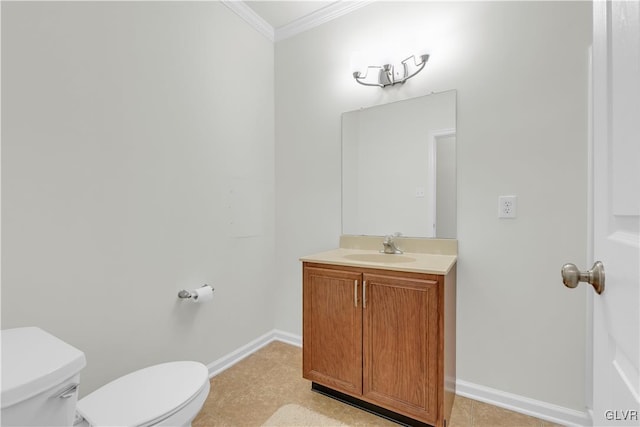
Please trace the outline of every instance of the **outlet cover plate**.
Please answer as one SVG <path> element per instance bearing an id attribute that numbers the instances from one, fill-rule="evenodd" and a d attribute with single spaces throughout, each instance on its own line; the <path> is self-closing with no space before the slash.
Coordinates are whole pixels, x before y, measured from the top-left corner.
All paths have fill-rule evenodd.
<path id="1" fill-rule="evenodd" d="M 517 218 L 517 196 L 513 195 L 507 196 L 499 196 L 498 205 L 498 218 Z"/>

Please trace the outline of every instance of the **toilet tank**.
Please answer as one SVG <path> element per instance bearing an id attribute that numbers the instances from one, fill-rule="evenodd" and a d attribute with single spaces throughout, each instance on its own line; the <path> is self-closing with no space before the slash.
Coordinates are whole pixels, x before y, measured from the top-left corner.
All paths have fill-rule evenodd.
<path id="1" fill-rule="evenodd" d="M 38 327 L 25 327 L 0 331 L 1 351 L 1 406 L 0 419 L 3 426 L 73 426 L 81 369 L 87 364 L 84 353 Z"/>

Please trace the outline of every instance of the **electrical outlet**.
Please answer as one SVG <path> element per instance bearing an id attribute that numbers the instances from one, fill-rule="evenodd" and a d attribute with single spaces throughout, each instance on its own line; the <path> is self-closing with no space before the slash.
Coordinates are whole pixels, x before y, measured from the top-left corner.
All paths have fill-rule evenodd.
<path id="1" fill-rule="evenodd" d="M 517 196 L 499 196 L 498 214 L 498 218 L 516 218 L 517 214 Z"/>

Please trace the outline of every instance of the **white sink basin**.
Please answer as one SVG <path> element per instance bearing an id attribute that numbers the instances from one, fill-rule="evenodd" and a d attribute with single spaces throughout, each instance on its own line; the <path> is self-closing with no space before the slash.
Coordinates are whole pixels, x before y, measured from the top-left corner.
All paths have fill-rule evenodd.
<path id="1" fill-rule="evenodd" d="M 364 253 L 360 254 L 352 254 L 344 255 L 344 258 L 349 260 L 366 262 L 387 263 L 404 263 L 416 261 L 415 258 L 410 257 L 402 255 L 394 254 L 372 253 Z"/>

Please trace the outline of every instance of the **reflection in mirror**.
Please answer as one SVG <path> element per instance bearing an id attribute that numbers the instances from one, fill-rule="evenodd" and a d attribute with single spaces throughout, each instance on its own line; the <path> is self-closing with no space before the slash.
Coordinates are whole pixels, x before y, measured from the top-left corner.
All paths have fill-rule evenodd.
<path id="1" fill-rule="evenodd" d="M 423 237 L 456 238 L 456 91 L 452 90 L 345 113 L 342 118 L 342 234 L 365 235 L 384 235 L 400 233 L 404 236 Z"/>

